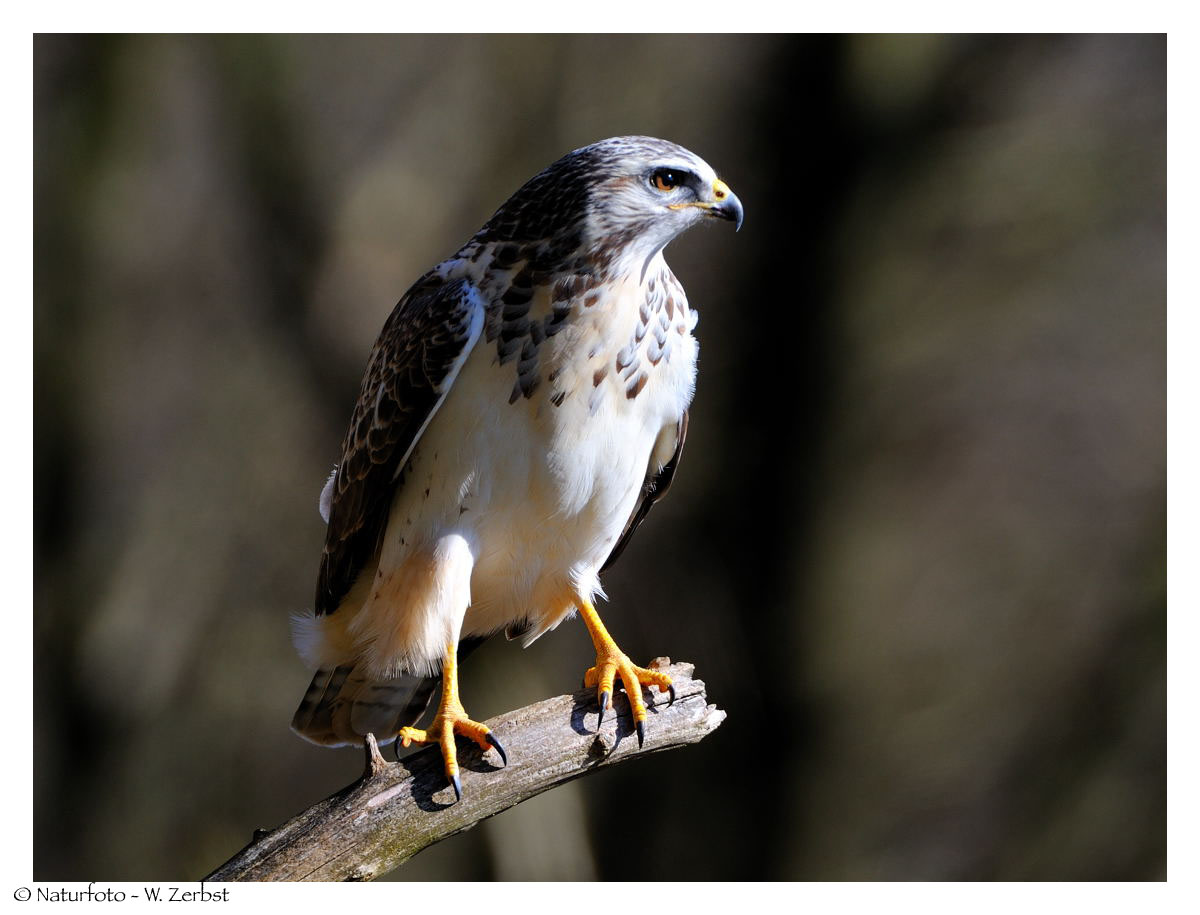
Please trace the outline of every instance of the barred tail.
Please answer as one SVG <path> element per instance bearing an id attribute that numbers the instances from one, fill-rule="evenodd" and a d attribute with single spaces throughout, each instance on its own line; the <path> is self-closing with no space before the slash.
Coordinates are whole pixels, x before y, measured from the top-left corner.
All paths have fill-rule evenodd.
<path id="1" fill-rule="evenodd" d="M 429 676 L 404 674 L 394 678 L 382 680 L 370 677 L 353 662 L 333 667 L 321 667 L 314 676 L 292 720 L 291 727 L 299 736 L 315 744 L 332 747 L 361 745 L 367 734 L 373 733 L 380 746 L 393 741 L 400 729 L 417 723 L 441 681 L 440 673 Z M 458 658 L 460 663 L 487 639 L 473 636 L 461 639 L 458 646 Z"/>
<path id="2" fill-rule="evenodd" d="M 405 675 L 387 680 L 372 680 L 352 664 L 318 670 L 292 720 L 291 727 L 299 736 L 313 743 L 331 747 L 361 744 L 367 733 L 373 733 L 380 745 L 392 741 L 402 727 L 415 724 L 425 710 L 441 677 Z"/>

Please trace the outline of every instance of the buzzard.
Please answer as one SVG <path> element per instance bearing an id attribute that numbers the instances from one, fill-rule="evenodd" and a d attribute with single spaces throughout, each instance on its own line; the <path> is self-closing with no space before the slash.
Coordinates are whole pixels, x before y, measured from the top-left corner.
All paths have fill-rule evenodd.
<path id="1" fill-rule="evenodd" d="M 395 306 L 371 352 L 338 464 L 320 496 L 320 510 L 327 524 L 313 610 L 293 621 L 299 654 L 317 671 L 291 723 L 298 735 L 326 746 L 359 744 L 369 732 L 381 743 L 439 743 L 447 777 L 461 799 L 454 738 L 459 733 L 508 758 L 489 728 L 469 718 L 458 697 L 458 662 L 474 645 L 502 630 L 527 645 L 578 610 L 596 647 L 596 664 L 585 673 L 585 685 L 597 688 L 602 721 L 619 678 L 629 699 L 640 743 L 646 734 L 643 684 L 674 695 L 669 676 L 633 665 L 610 636 L 594 608 L 601 572 L 618 557 L 649 510 L 669 487 L 683 447 L 696 370 L 695 313 L 661 252 L 671 239 L 705 219 L 743 220 L 742 203 L 706 162 L 677 144 L 650 137 L 617 137 L 572 151 L 523 184 L 458 252 L 423 275 Z M 414 728 L 440 679 L 441 700 L 428 730 Z"/>

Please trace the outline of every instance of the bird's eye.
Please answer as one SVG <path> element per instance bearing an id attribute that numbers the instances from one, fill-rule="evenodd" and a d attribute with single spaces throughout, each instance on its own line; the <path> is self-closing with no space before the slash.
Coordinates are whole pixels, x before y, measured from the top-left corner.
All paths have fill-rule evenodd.
<path id="1" fill-rule="evenodd" d="M 683 177 L 680 173 L 667 169 L 658 169 L 652 173 L 650 180 L 651 186 L 661 192 L 668 192 L 674 189 L 683 183 Z"/>

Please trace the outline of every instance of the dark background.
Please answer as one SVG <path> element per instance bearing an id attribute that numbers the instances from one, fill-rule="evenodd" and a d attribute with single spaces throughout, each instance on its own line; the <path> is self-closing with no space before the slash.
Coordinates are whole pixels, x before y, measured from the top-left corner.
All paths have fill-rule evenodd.
<path id="1" fill-rule="evenodd" d="M 35 879 L 197 879 L 250 838 L 352 780 L 361 754 L 309 747 L 286 727 L 309 677 L 289 645 L 288 615 L 309 605 L 323 533 L 316 497 L 335 459 L 369 346 L 395 300 L 422 271 L 455 250 L 522 181 L 566 151 L 609 135 L 647 132 L 682 143 L 713 163 L 746 204 L 743 232 L 693 231 L 666 252 L 700 314 L 701 368 L 689 442 L 674 488 L 606 579 L 609 628 L 638 662 L 660 654 L 691 661 L 729 718 L 705 743 L 570 783 L 426 851 L 394 875 L 404 879 L 1164 879 L 1166 838 L 1165 531 L 1166 41 L 1164 36 L 58 37 L 35 38 Z M 478 719 L 573 689 L 592 656 L 583 626 L 573 621 L 526 650 L 498 639 L 463 668 L 463 701 Z"/>

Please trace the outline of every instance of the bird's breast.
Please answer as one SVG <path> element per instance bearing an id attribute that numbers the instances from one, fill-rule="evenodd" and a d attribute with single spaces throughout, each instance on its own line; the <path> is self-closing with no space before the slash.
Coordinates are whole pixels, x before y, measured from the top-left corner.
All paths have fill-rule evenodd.
<path id="1" fill-rule="evenodd" d="M 618 283 L 592 287 L 566 301 L 557 300 L 554 284 L 533 290 L 522 310 L 497 308 L 439 412 L 418 445 L 396 504 L 394 518 L 412 519 L 414 539 L 438 536 L 450 530 L 464 534 L 476 556 L 465 632 L 490 632 L 526 617 L 538 632 L 558 621 L 568 594 L 599 590 L 597 574 L 636 507 L 658 437 L 665 426 L 674 426 L 692 399 L 697 351 L 685 298 L 676 283 L 655 277 L 652 284 Z"/>

